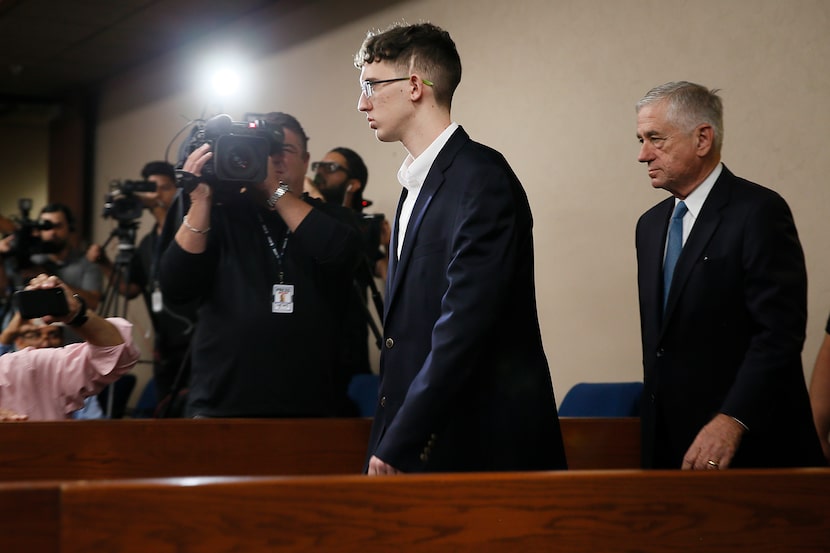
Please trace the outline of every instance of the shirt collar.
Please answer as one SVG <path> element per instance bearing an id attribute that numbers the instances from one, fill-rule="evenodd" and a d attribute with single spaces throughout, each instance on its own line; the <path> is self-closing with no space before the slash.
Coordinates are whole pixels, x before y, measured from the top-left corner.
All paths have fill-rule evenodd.
<path id="1" fill-rule="evenodd" d="M 718 163 L 717 165 L 701 184 L 683 200 L 687 207 L 690 215 L 696 220 L 705 201 L 712 189 L 719 176 L 721 175 L 723 167 L 723 163 Z M 675 206 L 680 200 L 675 199 Z"/>
<path id="2" fill-rule="evenodd" d="M 452 135 L 459 126 L 456 122 L 452 122 L 430 145 L 422 154 L 414 159 L 410 153 L 405 159 L 398 172 L 398 179 L 401 185 L 411 191 L 415 189 L 419 189 L 423 184 L 432 165 L 440 152 L 446 144 Z"/>

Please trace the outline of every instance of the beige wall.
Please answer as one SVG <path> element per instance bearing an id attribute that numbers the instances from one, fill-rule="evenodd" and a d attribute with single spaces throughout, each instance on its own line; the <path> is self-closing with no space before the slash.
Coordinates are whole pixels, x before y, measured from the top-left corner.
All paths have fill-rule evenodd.
<path id="1" fill-rule="evenodd" d="M 721 89 L 726 111 L 724 160 L 733 172 L 779 191 L 791 204 L 805 249 L 810 277 L 808 339 L 803 353 L 808 376 L 821 338 L 830 305 L 830 258 L 825 245 L 827 230 L 825 210 L 830 200 L 826 177 L 830 172 L 826 134 L 830 124 L 830 4 L 824 0 L 661 0 L 452 0 L 398 1 L 370 16 L 362 16 L 306 40 L 293 40 L 287 47 L 256 62 L 247 94 L 225 102 L 220 109 L 239 119 L 245 111 L 281 110 L 295 114 L 306 125 L 313 159 L 337 145 L 351 146 L 365 157 L 370 173 L 367 194 L 377 211 L 392 215 L 400 189 L 394 175 L 405 153 L 399 144 L 378 144 L 356 108 L 358 74 L 350 62 L 368 28 L 383 27 L 396 20 L 435 22 L 451 32 L 462 56 L 464 75 L 454 103 L 453 117 L 476 139 L 503 151 L 525 185 L 535 214 L 537 292 L 543 336 L 559 400 L 576 381 L 640 380 L 641 370 L 633 228 L 639 215 L 667 195 L 651 189 L 643 168 L 638 166 L 633 103 L 652 86 L 671 80 L 690 80 Z M 152 71 L 138 70 L 110 83 L 98 132 L 95 169 L 98 201 L 111 178 L 135 178 L 144 161 L 163 157 L 165 148 L 186 119 L 200 115 L 207 101 L 197 91 L 184 89 L 142 104 L 140 95 L 124 100 L 143 83 L 158 87 L 159 61 Z M 340 2 L 318 2 L 289 14 L 270 28 L 274 34 L 311 25 L 317 18 L 331 19 Z M 190 72 L 218 40 L 169 59 L 171 79 L 197 83 Z M 105 238 L 109 224 L 101 220 L 95 234 Z"/>
<path id="2" fill-rule="evenodd" d="M 48 127 L 44 125 L 19 125 L 14 123 L 0 127 L 0 209 L 0 215 L 11 218 L 19 216 L 18 199 L 29 198 L 34 202 L 29 216 L 35 219 L 47 200 L 48 151 Z"/>

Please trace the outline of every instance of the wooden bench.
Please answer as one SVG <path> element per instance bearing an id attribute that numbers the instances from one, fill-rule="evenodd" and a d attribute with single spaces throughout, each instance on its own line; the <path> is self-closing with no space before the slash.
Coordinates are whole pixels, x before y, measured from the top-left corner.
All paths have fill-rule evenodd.
<path id="1" fill-rule="evenodd" d="M 20 483 L 0 483 L 0 551 L 11 553 L 23 552 L 42 553 L 59 553 L 61 491 L 60 482 L 22 482 Z"/>
<path id="2" fill-rule="evenodd" d="M 194 476 L 241 476 L 358 474 L 362 470 L 371 421 L 367 419 L 173 419 L 157 420 L 137 419 L 112 421 L 70 421 L 11 423 L 0 424 L 0 481 L 41 480 L 84 480 Z M 639 423 L 637 419 L 575 419 L 562 419 L 562 429 L 571 469 L 624 468 L 639 468 Z"/>
<path id="3" fill-rule="evenodd" d="M 729 553 L 827 552 L 830 545 L 830 469 L 799 469 L 795 470 L 738 470 L 698 472 L 666 471 L 598 471 L 416 475 L 392 477 L 339 476 L 101 481 L 63 483 L 60 488 L 60 529 L 46 534 L 59 537 L 52 548 L 22 548 L 10 551 L 153 553 L 304 552 L 530 552 L 564 551 L 574 553 L 618 552 Z"/>

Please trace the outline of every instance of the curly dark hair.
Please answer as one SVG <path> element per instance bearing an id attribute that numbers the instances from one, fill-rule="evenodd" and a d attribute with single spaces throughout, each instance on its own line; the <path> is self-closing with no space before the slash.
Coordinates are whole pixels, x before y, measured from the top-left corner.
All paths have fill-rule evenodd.
<path id="1" fill-rule="evenodd" d="M 460 58 L 454 42 L 448 32 L 437 26 L 429 23 L 421 23 L 412 25 L 394 24 L 384 31 L 370 31 L 354 59 L 355 66 L 361 70 L 365 64 L 383 61 L 387 61 L 397 66 L 404 71 L 416 71 L 423 74 L 422 79 L 427 79 L 433 83 L 435 100 L 441 105 L 450 106 L 453 95 L 461 79 L 462 70 Z"/>

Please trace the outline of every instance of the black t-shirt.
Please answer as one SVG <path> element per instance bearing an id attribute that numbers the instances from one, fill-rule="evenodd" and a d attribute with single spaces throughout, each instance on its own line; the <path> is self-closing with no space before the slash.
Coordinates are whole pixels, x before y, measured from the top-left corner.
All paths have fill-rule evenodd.
<path id="1" fill-rule="evenodd" d="M 141 287 L 143 297 L 155 331 L 155 346 L 159 355 L 163 357 L 168 354 L 178 353 L 186 349 L 192 336 L 197 316 L 198 302 L 194 300 L 182 303 L 173 303 L 162 296 L 162 309 L 154 312 L 152 297 L 154 292 L 159 292 L 158 275 L 158 267 L 161 255 L 157 250 L 161 240 L 156 226 L 143 237 L 130 263 L 129 281 Z"/>
<path id="2" fill-rule="evenodd" d="M 206 252 L 191 255 L 173 242 L 161 258 L 160 281 L 165 298 L 176 301 L 200 299 L 199 324 L 193 339 L 191 376 L 186 415 L 216 417 L 329 416 L 337 413 L 339 357 L 342 349 L 341 335 L 351 292 L 354 268 L 360 254 L 360 240 L 352 227 L 325 213 L 332 208 L 309 198 L 305 200 L 315 208 L 291 234 L 278 214 L 253 204 L 245 193 L 212 207 L 210 232 Z M 272 313 L 273 289 L 283 273 L 283 283 L 293 286 L 293 313 Z M 263 222 L 277 250 L 276 256 L 269 245 Z"/>

